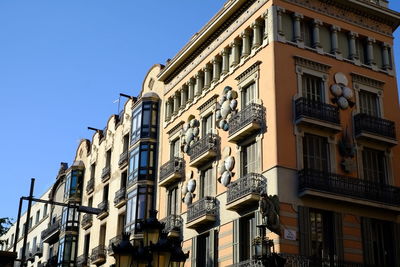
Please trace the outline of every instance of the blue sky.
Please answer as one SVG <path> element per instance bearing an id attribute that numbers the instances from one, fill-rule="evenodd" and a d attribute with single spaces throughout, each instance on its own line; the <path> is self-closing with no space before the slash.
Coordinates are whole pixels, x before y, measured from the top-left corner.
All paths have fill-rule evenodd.
<path id="1" fill-rule="evenodd" d="M 117 112 L 118 105 L 113 102 L 120 92 L 137 95 L 145 75 L 153 64 L 164 63 L 168 58 L 172 58 L 180 49 L 222 6 L 225 0 L 166 0 L 146 1 L 120 0 L 70 0 L 66 1 L 36 0 L 0 0 L 0 112 L 2 116 L 0 132 L 0 185 L 0 217 L 16 217 L 19 197 L 28 195 L 30 178 L 36 177 L 35 196 L 39 197 L 54 181 L 61 161 L 71 163 L 80 139 L 85 138 L 91 139 L 92 134 L 86 127 L 103 128 L 110 115 Z M 396 35 L 395 50 L 397 62 L 400 56 L 399 30 Z M 391 0 L 393 9 L 400 11 L 400 2 Z"/>

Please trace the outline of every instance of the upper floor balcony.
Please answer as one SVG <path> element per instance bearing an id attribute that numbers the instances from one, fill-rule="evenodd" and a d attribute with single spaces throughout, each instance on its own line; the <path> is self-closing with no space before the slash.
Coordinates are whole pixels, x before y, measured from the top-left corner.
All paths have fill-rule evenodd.
<path id="1" fill-rule="evenodd" d="M 295 123 L 298 125 L 308 125 L 313 127 L 317 127 L 336 132 L 340 131 L 341 129 L 340 125 L 339 108 L 336 106 L 316 101 L 302 97 L 294 100 L 295 110 Z"/>
<path id="2" fill-rule="evenodd" d="M 118 235 L 114 237 L 109 240 L 108 251 L 108 253 L 111 257 L 113 254 L 113 252 L 112 245 L 117 246 L 122 240 L 122 235 Z"/>
<path id="3" fill-rule="evenodd" d="M 41 234 L 41 238 L 44 243 L 50 243 L 55 240 L 57 240 L 60 232 L 60 228 L 61 224 L 60 223 L 61 219 L 60 217 L 56 219 L 55 222 L 50 223 L 49 227 L 47 229 L 43 230 Z"/>
<path id="4" fill-rule="evenodd" d="M 43 253 L 43 243 L 39 243 L 34 247 L 33 252 L 34 256 L 42 257 Z"/>
<path id="5" fill-rule="evenodd" d="M 107 252 L 105 245 L 100 245 L 92 249 L 92 252 L 90 257 L 91 263 L 92 264 L 96 265 L 100 265 L 106 262 Z"/>
<path id="6" fill-rule="evenodd" d="M 90 265 L 89 262 L 89 256 L 85 254 L 81 255 L 76 258 L 76 266 L 79 267 L 88 267 Z"/>
<path id="7" fill-rule="evenodd" d="M 110 177 L 111 170 L 110 166 L 105 166 L 107 167 L 104 167 L 102 171 L 101 178 L 102 182 L 106 182 Z"/>
<path id="8" fill-rule="evenodd" d="M 210 133 L 208 133 L 201 139 L 195 142 L 190 148 L 188 152 L 188 153 L 190 157 L 190 166 L 195 167 L 201 166 L 203 163 L 211 160 L 215 158 L 218 154 L 220 142 L 220 139 L 218 135 Z"/>
<path id="9" fill-rule="evenodd" d="M 207 196 L 188 206 L 187 217 L 187 221 L 186 228 L 197 228 L 210 223 L 215 222 L 218 210 L 217 199 L 214 197 Z"/>
<path id="10" fill-rule="evenodd" d="M 93 215 L 91 214 L 85 213 L 82 218 L 81 223 L 82 228 L 86 230 L 87 229 L 91 227 L 93 223 Z"/>
<path id="11" fill-rule="evenodd" d="M 361 139 L 367 139 L 375 141 L 384 143 L 390 145 L 395 145 L 397 144 L 395 128 L 395 123 L 392 121 L 368 115 L 369 114 L 360 113 L 354 116 L 354 122 L 355 134 L 356 138 Z"/>
<path id="12" fill-rule="evenodd" d="M 261 104 L 251 103 L 234 115 L 229 119 L 229 134 L 228 141 L 233 142 L 237 142 L 244 139 L 251 134 L 265 127 L 266 122 L 265 121 L 265 117 L 266 109 Z"/>
<path id="13" fill-rule="evenodd" d="M 298 172 L 299 184 L 299 192 L 300 196 L 315 196 L 333 199 L 369 206 L 382 208 L 400 211 L 400 187 L 396 187 L 390 185 L 371 182 L 363 179 L 344 176 L 332 173 L 308 169 L 305 169 Z"/>
<path id="14" fill-rule="evenodd" d="M 185 162 L 183 158 L 175 157 L 169 161 L 161 166 L 160 168 L 160 172 L 159 185 L 162 186 L 166 187 L 180 180 L 184 177 L 185 166 Z"/>
<path id="15" fill-rule="evenodd" d="M 104 200 L 98 204 L 98 209 L 102 210 L 101 211 L 97 216 L 97 218 L 101 220 L 107 217 L 109 213 L 109 205 L 108 200 Z"/>
<path id="16" fill-rule="evenodd" d="M 165 224 L 165 226 L 163 230 L 163 232 L 167 233 L 169 237 L 180 237 L 181 231 L 182 231 L 183 221 L 182 217 L 179 215 L 178 215 L 173 214 L 169 215 L 165 218 L 160 221 Z"/>
<path id="17" fill-rule="evenodd" d="M 86 193 L 89 194 L 93 192 L 94 190 L 94 186 L 95 182 L 94 178 L 92 178 L 88 180 L 86 188 Z"/>
<path id="18" fill-rule="evenodd" d="M 127 166 L 128 162 L 128 150 L 125 151 L 120 154 L 120 155 L 118 163 L 120 169 L 125 168 L 123 167 Z"/>
<path id="19" fill-rule="evenodd" d="M 237 263 L 227 266 L 229 267 L 262 267 L 264 266 L 261 260 L 252 259 L 248 259 L 248 260 L 241 261 Z"/>
<path id="20" fill-rule="evenodd" d="M 250 173 L 232 182 L 228 185 L 227 196 L 227 203 L 226 208 L 229 210 L 239 210 L 245 208 L 247 208 L 252 205 L 258 203 L 262 190 L 266 191 L 266 181 L 265 177 L 260 174 L 254 173 Z"/>
<path id="21" fill-rule="evenodd" d="M 114 202 L 114 206 L 117 208 L 123 207 L 126 203 L 126 188 L 124 187 L 120 188 L 115 194 Z"/>

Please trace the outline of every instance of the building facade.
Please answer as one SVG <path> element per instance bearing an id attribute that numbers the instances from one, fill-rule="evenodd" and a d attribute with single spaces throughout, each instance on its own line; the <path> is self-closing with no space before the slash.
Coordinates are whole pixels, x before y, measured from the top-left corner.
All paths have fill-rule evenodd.
<path id="1" fill-rule="evenodd" d="M 258 207 L 261 193 L 279 196 L 279 220 L 276 233 L 267 232 L 268 239 L 273 240 L 275 250 L 287 259 L 288 266 L 400 266 L 400 150 L 398 144 L 400 116 L 393 52 L 393 33 L 400 23 L 400 14 L 388 8 L 386 0 L 245 0 L 231 0 L 164 66 L 155 64 L 146 75 L 139 96 L 129 98 L 120 114 L 110 116 L 105 129 L 96 131 L 91 140 L 83 140 L 78 147 L 73 166 L 83 173 L 75 184 L 64 177 L 65 185 L 77 184 L 78 197 L 57 197 L 64 201 L 102 209 L 99 215 L 79 214 L 79 230 L 74 210 L 67 210 L 71 228 L 60 232 L 54 242 L 70 250 L 58 250 L 58 266 L 107 266 L 115 264 L 110 245 L 119 243 L 122 232 L 132 232 L 131 239 L 143 238 L 137 223 L 148 217 L 151 209 L 158 209 L 158 218 L 164 222 L 169 238 L 182 241 L 183 250 L 191 252 L 185 266 L 256 266 L 252 242 L 258 234 L 258 226 L 262 221 Z M 49 251 L 53 243 L 49 240 L 46 255 L 53 256 Z M 54 214 L 63 214 L 62 209 Z"/>

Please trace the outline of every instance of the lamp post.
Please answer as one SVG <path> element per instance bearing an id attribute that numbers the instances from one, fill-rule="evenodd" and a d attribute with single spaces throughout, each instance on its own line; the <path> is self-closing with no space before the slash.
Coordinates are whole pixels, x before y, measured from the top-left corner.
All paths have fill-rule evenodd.
<path id="1" fill-rule="evenodd" d="M 143 238 L 134 247 L 129 240 L 130 234 L 124 233 L 121 241 L 116 247 L 113 243 L 112 248 L 114 253 L 114 257 L 116 261 L 115 267 L 133 267 L 131 266 L 140 267 L 182 267 L 189 255 L 189 253 L 184 253 L 181 248 L 180 241 L 168 239 L 167 234 L 163 233 L 164 224 L 159 222 L 156 217 L 157 211 L 155 210 L 150 210 L 150 217 L 139 223 L 139 229 L 143 234 Z"/>

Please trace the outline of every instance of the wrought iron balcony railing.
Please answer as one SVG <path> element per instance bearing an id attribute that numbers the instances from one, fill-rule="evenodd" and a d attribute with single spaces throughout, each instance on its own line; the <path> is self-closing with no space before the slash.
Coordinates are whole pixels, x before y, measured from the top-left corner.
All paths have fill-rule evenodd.
<path id="1" fill-rule="evenodd" d="M 265 121 L 265 115 L 266 109 L 262 105 L 254 103 L 251 103 L 234 115 L 229 119 L 229 136 L 233 135 L 237 132 L 244 128 L 248 125 L 252 123 L 256 123 L 257 124 L 261 127 L 264 125 Z"/>
<path id="2" fill-rule="evenodd" d="M 116 206 L 126 200 L 126 188 L 124 187 L 120 188 L 115 194 L 114 202 L 114 206 Z"/>
<path id="3" fill-rule="evenodd" d="M 93 221 L 93 215 L 91 214 L 86 214 L 88 213 L 84 214 L 83 215 L 81 222 L 82 227 L 85 229 L 89 228 L 92 225 Z"/>
<path id="4" fill-rule="evenodd" d="M 227 267 L 262 267 L 264 266 L 262 262 L 260 260 L 250 259 L 249 260 L 241 261 L 241 262 L 230 265 Z"/>
<path id="5" fill-rule="evenodd" d="M 388 120 L 362 113 L 360 113 L 354 116 L 355 130 L 355 134 L 358 135 L 364 132 L 380 135 L 392 139 L 396 139 L 395 124 L 393 121 Z"/>
<path id="6" fill-rule="evenodd" d="M 115 247 L 116 246 L 120 243 L 121 240 L 122 242 L 122 235 L 118 235 L 114 237 L 109 240 L 108 251 L 109 254 L 113 254 L 112 245 L 113 243 Z"/>
<path id="7" fill-rule="evenodd" d="M 175 157 L 169 161 L 161 166 L 160 169 L 160 182 L 164 181 L 165 179 L 169 177 L 173 174 L 175 173 L 179 173 L 183 176 L 185 168 L 185 162 L 183 158 Z"/>
<path id="8" fill-rule="evenodd" d="M 33 253 L 39 257 L 41 257 L 43 253 L 43 243 L 38 243 L 34 248 Z"/>
<path id="9" fill-rule="evenodd" d="M 111 169 L 110 170 L 110 166 L 107 166 L 103 168 L 101 178 L 103 182 L 107 180 L 109 178 Z"/>
<path id="10" fill-rule="evenodd" d="M 128 151 L 125 151 L 121 153 L 119 159 L 118 164 L 120 167 L 124 165 L 128 162 Z"/>
<path id="11" fill-rule="evenodd" d="M 385 184 L 376 183 L 357 178 L 349 177 L 326 172 L 308 169 L 305 169 L 298 172 L 299 180 L 299 193 L 308 190 L 316 190 L 359 199 L 377 202 L 385 204 L 397 206 L 400 205 L 400 187 L 396 187 Z"/>
<path id="12" fill-rule="evenodd" d="M 165 225 L 163 232 L 167 233 L 173 231 L 173 230 L 178 231 L 180 231 L 183 225 L 183 220 L 181 216 L 179 215 L 172 214 L 170 215 L 169 215 L 165 218 L 161 220 Z"/>
<path id="13" fill-rule="evenodd" d="M 94 178 L 92 178 L 88 180 L 86 188 L 86 191 L 88 194 L 94 191 L 94 186 L 95 182 Z"/>
<path id="14" fill-rule="evenodd" d="M 265 177 L 260 174 L 254 173 L 250 173 L 245 176 L 237 180 L 232 182 L 228 185 L 227 196 L 227 205 L 250 194 L 260 194 L 263 189 L 266 189 L 266 181 Z"/>
<path id="15" fill-rule="evenodd" d="M 100 245 L 92 249 L 92 250 L 90 258 L 92 264 L 97 264 L 95 265 L 102 263 L 100 262 L 105 262 L 106 258 L 107 252 L 105 245 Z"/>
<path id="16" fill-rule="evenodd" d="M 89 256 L 85 254 L 81 255 L 76 258 L 76 266 L 79 267 L 84 267 L 89 266 Z"/>
<path id="17" fill-rule="evenodd" d="M 302 97 L 295 100 L 295 120 L 297 121 L 303 117 L 307 117 L 335 124 L 340 124 L 339 110 L 338 107 L 328 104 L 308 99 L 304 97 Z"/>
<path id="18" fill-rule="evenodd" d="M 98 210 L 99 208 L 102 212 L 106 212 L 108 211 L 108 207 L 109 205 L 108 200 L 104 200 L 98 204 Z"/>
<path id="19" fill-rule="evenodd" d="M 188 152 L 188 154 L 190 157 L 190 161 L 194 161 L 195 160 L 210 150 L 216 153 L 218 153 L 219 140 L 219 136 L 215 134 L 209 133 L 206 136 L 199 140 L 194 143 L 190 148 Z"/>
<path id="20" fill-rule="evenodd" d="M 53 222 L 55 223 L 50 224 L 48 228 L 42 231 L 41 235 L 41 239 L 44 240 L 48 238 L 51 235 L 56 232 L 60 230 L 60 218 Z"/>
<path id="21" fill-rule="evenodd" d="M 203 198 L 192 204 L 188 206 L 187 219 L 188 223 L 193 221 L 203 216 L 210 215 L 214 215 L 214 217 L 217 213 L 217 202 L 215 197 L 213 197 L 207 196 Z"/>
<path id="22" fill-rule="evenodd" d="M 312 266 L 319 267 L 370 267 L 374 267 L 373 266 L 361 263 L 342 261 L 336 259 L 332 259 L 326 258 L 320 259 L 313 257 L 309 257 L 301 255 L 290 254 L 284 253 L 279 253 L 279 256 L 284 257 L 282 258 L 286 259 L 285 267 L 314 267 Z"/>

